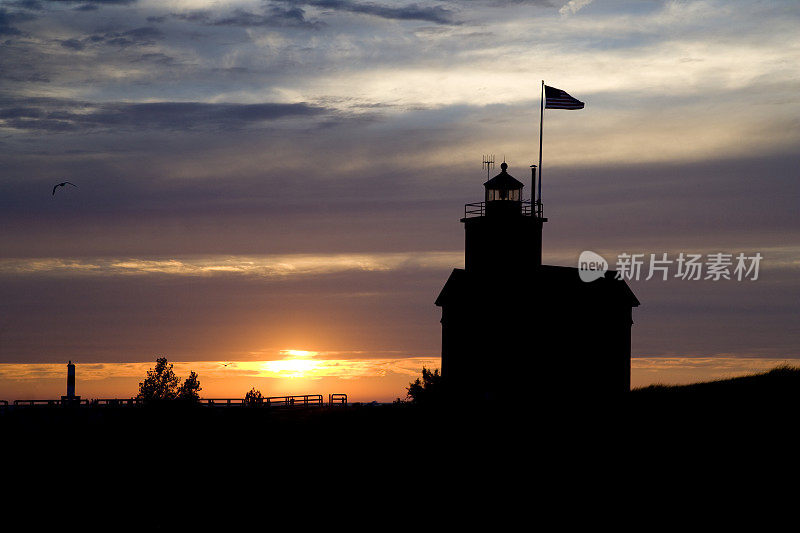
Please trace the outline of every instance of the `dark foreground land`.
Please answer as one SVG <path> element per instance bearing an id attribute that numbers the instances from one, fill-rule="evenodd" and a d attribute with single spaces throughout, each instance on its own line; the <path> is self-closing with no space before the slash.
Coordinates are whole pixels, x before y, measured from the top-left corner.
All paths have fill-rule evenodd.
<path id="1" fill-rule="evenodd" d="M 731 491 L 752 498 L 798 477 L 795 466 L 800 400 L 800 369 L 784 367 L 760 375 L 681 387 L 647 387 L 615 399 L 583 398 L 578 391 L 558 398 L 523 398 L 517 402 L 428 405 L 357 405 L 286 410 L 237 407 L 157 407 L 5 408 L 0 414 L 0 439 L 6 495 L 21 501 L 58 502 L 80 507 L 83 519 L 104 531 L 195 530 L 225 531 L 265 529 L 271 516 L 291 515 L 299 525 L 345 523 L 345 528 L 369 516 L 371 530 L 414 529 L 422 521 L 470 530 L 502 531 L 519 529 L 520 520 L 611 520 L 627 520 L 631 511 L 641 505 L 661 505 L 654 516 L 662 517 L 691 502 L 708 503 Z M 41 513 L 34 519 L 59 523 L 61 515 Z M 5 509 L 14 510 L 17 504 L 6 498 Z"/>
<path id="2" fill-rule="evenodd" d="M 534 394 L 501 402 L 440 402 L 428 405 L 398 404 L 281 408 L 231 406 L 205 407 L 167 403 L 157 406 L 8 407 L 0 409 L 0 428 L 5 442 L 47 443 L 52 446 L 106 449 L 120 446 L 171 447 L 179 443 L 206 447 L 249 446 L 265 449 L 299 449 L 340 450 L 354 446 L 369 450 L 445 443 L 467 447 L 473 444 L 555 444 L 562 436 L 577 439 L 584 443 L 595 441 L 597 446 L 658 436 L 664 440 L 686 438 L 709 440 L 738 432 L 742 438 L 768 437 L 794 427 L 800 405 L 800 368 L 784 366 L 756 375 L 683 386 L 652 386 L 634 390 L 624 397 L 612 398 L 583 397 L 579 391 L 569 391 L 559 397 L 538 397 Z M 523 442 L 516 438 L 524 434 Z"/>

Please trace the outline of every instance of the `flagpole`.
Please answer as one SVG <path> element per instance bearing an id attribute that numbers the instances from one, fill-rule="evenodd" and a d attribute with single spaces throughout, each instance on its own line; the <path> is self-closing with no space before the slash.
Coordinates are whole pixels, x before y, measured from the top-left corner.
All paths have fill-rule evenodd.
<path id="1" fill-rule="evenodd" d="M 540 121 L 539 144 L 539 149 L 538 186 L 537 211 L 541 212 L 541 191 L 542 169 L 542 144 L 543 122 L 544 98 L 544 80 L 542 80 L 540 111 Z"/>

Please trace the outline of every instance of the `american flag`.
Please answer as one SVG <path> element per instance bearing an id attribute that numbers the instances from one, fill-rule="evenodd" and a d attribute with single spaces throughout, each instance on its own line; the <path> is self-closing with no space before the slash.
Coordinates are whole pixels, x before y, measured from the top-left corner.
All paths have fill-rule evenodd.
<path id="1" fill-rule="evenodd" d="M 560 109 L 575 110 L 584 108 L 584 103 L 572 97 L 564 91 L 556 88 L 545 85 L 545 97 L 546 101 L 545 106 L 546 109 Z"/>

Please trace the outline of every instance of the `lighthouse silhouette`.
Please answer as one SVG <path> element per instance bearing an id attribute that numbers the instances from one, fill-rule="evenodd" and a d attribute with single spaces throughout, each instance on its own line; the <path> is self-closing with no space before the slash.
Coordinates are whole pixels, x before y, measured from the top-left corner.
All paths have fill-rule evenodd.
<path id="1" fill-rule="evenodd" d="M 541 201 L 532 202 L 522 200 L 523 183 L 508 174 L 508 165 L 503 161 L 500 173 L 484 183 L 485 201 L 466 204 L 462 221 L 465 229 L 465 268 L 453 270 L 435 302 L 442 310 L 442 379 L 447 395 L 460 400 L 521 401 L 530 398 L 570 399 L 591 397 L 610 398 L 621 396 L 630 389 L 630 341 L 633 309 L 640 304 L 626 283 L 611 271 L 590 282 L 581 281 L 578 268 L 542 265 L 542 231 L 545 221 Z M 532 180 L 535 185 L 535 166 Z"/>

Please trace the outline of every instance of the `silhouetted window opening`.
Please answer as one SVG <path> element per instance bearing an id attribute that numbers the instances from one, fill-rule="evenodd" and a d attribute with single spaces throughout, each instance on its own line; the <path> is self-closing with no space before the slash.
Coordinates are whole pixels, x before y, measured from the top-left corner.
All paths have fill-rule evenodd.
<path id="1" fill-rule="evenodd" d="M 486 194 L 486 201 L 520 201 L 520 190 L 496 189 L 487 189 Z"/>

